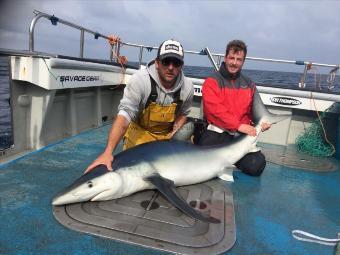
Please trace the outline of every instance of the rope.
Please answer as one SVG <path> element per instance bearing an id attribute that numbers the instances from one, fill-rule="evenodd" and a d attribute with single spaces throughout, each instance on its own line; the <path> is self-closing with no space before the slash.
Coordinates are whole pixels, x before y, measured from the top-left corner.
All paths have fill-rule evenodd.
<path id="1" fill-rule="evenodd" d="M 329 141 L 323 124 L 322 120 L 325 115 L 325 112 L 330 109 L 333 105 L 324 112 L 322 118 L 320 115 L 318 110 L 317 109 L 314 98 L 313 99 L 313 104 L 317 114 L 320 124 L 321 125 L 324 137 L 325 140 L 332 149 L 332 152 L 328 155 L 330 156 L 334 154 L 335 152 L 335 148 L 333 144 Z M 312 94 L 311 92 L 311 96 L 312 98 Z"/>
<path id="2" fill-rule="evenodd" d="M 336 246 L 339 242 L 340 244 L 340 233 L 338 233 L 338 238 L 333 239 L 325 238 L 303 231 L 299 230 L 293 230 L 292 232 L 292 236 L 296 239 L 302 241 L 317 243 L 330 246 Z"/>
<path id="3" fill-rule="evenodd" d="M 117 60 L 117 61 L 121 66 L 122 70 L 121 68 L 121 78 L 120 83 L 119 85 L 123 84 L 125 76 L 125 72 L 126 70 L 125 65 L 128 61 L 127 57 L 125 56 L 119 56 L 112 48 L 112 52 L 114 56 Z M 108 41 L 110 45 L 120 44 L 121 40 L 122 39 L 117 36 L 112 35 L 108 36 Z M 119 87 L 118 85 L 117 87 Z"/>
<path id="4" fill-rule="evenodd" d="M 56 81 L 58 81 L 58 77 L 60 76 L 55 76 L 50 69 L 46 62 L 44 58 L 42 58 L 48 71 Z M 63 86 L 63 82 L 61 82 L 62 87 Z"/>
<path id="5" fill-rule="evenodd" d="M 42 58 L 47 68 L 49 73 L 52 75 L 55 80 L 59 79 L 58 78 L 58 76 L 55 76 L 51 71 L 44 58 Z"/>
<path id="6" fill-rule="evenodd" d="M 297 149 L 313 156 L 321 156 L 328 157 L 332 156 L 335 152 L 335 148 L 333 144 L 328 140 L 327 136 L 322 119 L 324 118 L 327 111 L 335 105 L 333 105 L 327 109 L 320 115 L 318 111 L 313 97 L 313 93 L 311 91 L 311 95 L 310 99 L 312 100 L 317 115 L 317 119 L 312 123 L 312 125 L 296 138 Z M 325 145 L 324 139 L 327 143 Z"/>
<path id="7" fill-rule="evenodd" d="M 318 88 L 321 91 L 322 90 L 321 85 L 321 74 L 319 68 L 316 66 L 312 66 L 314 67 L 310 69 L 313 71 L 314 75 L 314 83 L 316 91 Z M 318 80 L 317 78 L 318 76 Z"/>
<path id="8" fill-rule="evenodd" d="M 121 66 L 121 73 L 120 71 L 121 76 L 120 85 L 123 84 L 125 77 L 126 69 L 124 65 L 128 62 L 126 61 L 128 61 L 126 56 L 118 56 L 114 50 L 112 50 L 112 52 L 114 56 L 117 60 L 118 62 Z"/>
<path id="9" fill-rule="evenodd" d="M 333 83 L 335 80 L 336 74 L 338 71 L 340 67 L 339 64 L 338 66 L 332 69 L 329 74 L 327 78 L 328 88 L 328 90 L 332 90 L 334 87 Z"/>
<path id="10" fill-rule="evenodd" d="M 314 108 L 317 115 L 317 119 L 313 122 L 311 126 L 304 131 L 304 133 L 299 135 L 296 139 L 296 143 L 298 150 L 305 152 L 313 156 L 323 156 L 327 157 L 332 156 L 335 152 L 335 148 L 333 144 L 328 140 L 327 134 L 325 130 L 324 125 L 322 120 L 324 119 L 326 113 L 333 105 L 327 109 L 320 115 L 316 105 L 315 100 L 313 96 L 313 92 L 310 93 L 310 99 L 313 103 Z M 321 74 L 319 68 L 315 67 L 310 64 L 307 65 L 307 71 L 312 70 L 314 73 L 314 83 L 315 89 L 322 90 L 321 85 Z M 334 68 L 331 72 L 335 70 Z"/>

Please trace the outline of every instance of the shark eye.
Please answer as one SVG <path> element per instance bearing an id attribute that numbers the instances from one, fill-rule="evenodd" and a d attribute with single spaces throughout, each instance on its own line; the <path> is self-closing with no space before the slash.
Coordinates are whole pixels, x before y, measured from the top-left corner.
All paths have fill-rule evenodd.
<path id="1" fill-rule="evenodd" d="M 91 187 L 92 189 L 93 185 L 92 181 L 88 181 L 87 184 L 90 189 Z"/>

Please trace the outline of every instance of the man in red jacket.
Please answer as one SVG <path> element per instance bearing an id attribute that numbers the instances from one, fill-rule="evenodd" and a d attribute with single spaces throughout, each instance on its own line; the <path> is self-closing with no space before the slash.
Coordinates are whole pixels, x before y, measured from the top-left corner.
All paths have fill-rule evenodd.
<path id="1" fill-rule="evenodd" d="M 252 121 L 253 94 L 258 93 L 256 87 L 253 81 L 242 73 L 241 70 L 244 63 L 247 52 L 247 46 L 243 41 L 237 40 L 232 40 L 227 46 L 224 61 L 221 65 L 220 70 L 210 77 L 205 80 L 202 91 L 204 115 L 208 123 L 208 127 L 204 132 L 198 142 L 199 145 L 212 145 L 225 143 L 229 143 L 237 136 L 242 133 L 252 136 L 256 136 L 256 131 Z M 254 176 L 259 176 L 264 170 L 266 163 L 264 155 L 259 151 L 249 153 L 236 163 L 235 166 L 245 173 Z M 262 131 L 268 130 L 271 126 L 265 122 L 262 126 Z"/>

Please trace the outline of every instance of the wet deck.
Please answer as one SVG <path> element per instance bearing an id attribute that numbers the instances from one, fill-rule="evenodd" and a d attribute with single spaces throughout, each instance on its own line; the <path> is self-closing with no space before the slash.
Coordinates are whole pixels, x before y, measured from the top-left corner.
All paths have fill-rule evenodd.
<path id="1" fill-rule="evenodd" d="M 0 166 L 0 182 L 1 206 L 0 215 L 1 219 L 0 228 L 0 254 L 162 254 L 162 252 L 134 245 L 125 244 L 115 241 L 77 232 L 66 228 L 56 221 L 52 213 L 51 200 L 54 194 L 67 185 L 80 175 L 84 169 L 104 148 L 109 126 L 84 133 L 33 153 L 9 163 Z M 299 229 L 328 238 L 336 238 L 336 233 L 340 231 L 340 161 L 332 161 L 338 170 L 326 172 L 318 172 L 285 167 L 268 162 L 265 173 L 259 178 L 247 176 L 240 172 L 234 172 L 235 183 L 225 183 L 233 192 L 235 211 L 237 239 L 235 244 L 228 254 L 334 254 L 334 247 L 298 241 L 291 236 L 291 230 Z"/>

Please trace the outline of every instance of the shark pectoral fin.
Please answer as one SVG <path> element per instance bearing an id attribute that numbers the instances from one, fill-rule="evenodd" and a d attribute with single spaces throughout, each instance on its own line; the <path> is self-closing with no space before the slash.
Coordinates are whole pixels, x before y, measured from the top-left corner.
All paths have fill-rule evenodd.
<path id="1" fill-rule="evenodd" d="M 202 221 L 212 223 L 220 223 L 220 220 L 217 219 L 213 217 L 207 216 L 198 211 L 194 209 L 189 205 L 187 203 L 184 199 L 180 197 L 176 190 L 176 188 L 174 184 L 171 180 L 164 178 L 157 174 L 145 178 L 145 180 L 150 182 L 177 208 L 189 216 Z"/>
<path id="2" fill-rule="evenodd" d="M 233 174 L 233 170 L 234 171 L 236 167 L 235 166 L 231 166 L 229 167 L 225 167 L 218 176 L 218 178 L 219 178 L 225 181 L 234 182 Z"/>

